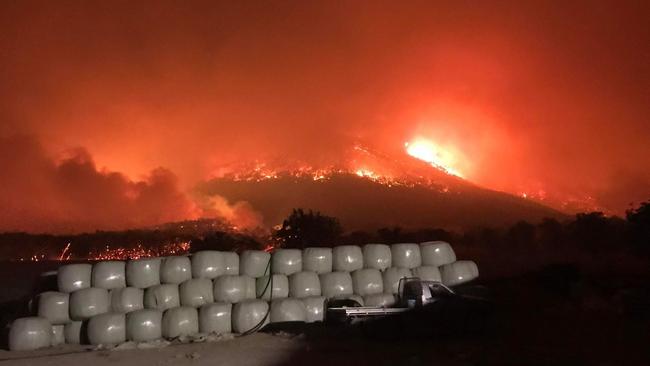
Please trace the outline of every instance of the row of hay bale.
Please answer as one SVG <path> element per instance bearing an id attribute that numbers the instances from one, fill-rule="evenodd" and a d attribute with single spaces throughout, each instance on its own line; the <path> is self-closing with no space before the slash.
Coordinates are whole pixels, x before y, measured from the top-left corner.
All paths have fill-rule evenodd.
<path id="1" fill-rule="evenodd" d="M 127 340 L 139 342 L 199 333 L 244 333 L 264 322 L 305 321 L 323 321 L 325 300 L 335 298 L 352 298 L 365 306 L 389 306 L 394 305 L 400 278 L 413 276 L 428 280 L 440 281 L 451 286 L 470 281 L 478 276 L 478 269 L 472 261 L 457 261 L 452 247 L 447 242 L 427 242 L 422 244 L 406 243 L 389 245 L 369 244 L 362 247 L 349 245 L 330 248 L 278 249 L 272 254 L 262 251 L 248 250 L 241 253 L 210 251 L 196 252 L 191 257 L 179 256 L 123 261 L 106 261 L 89 264 L 70 264 L 59 267 L 57 278 L 58 290 L 45 292 L 37 296 L 36 317 L 17 319 L 12 326 L 9 339 L 10 350 L 33 349 L 64 343 L 117 344 Z"/>

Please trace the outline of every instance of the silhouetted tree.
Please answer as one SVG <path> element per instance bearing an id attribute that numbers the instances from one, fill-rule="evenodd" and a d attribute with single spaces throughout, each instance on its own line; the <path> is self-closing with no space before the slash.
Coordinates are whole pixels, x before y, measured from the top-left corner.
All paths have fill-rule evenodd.
<path id="1" fill-rule="evenodd" d="M 523 221 L 519 221 L 508 230 L 506 241 L 511 245 L 520 248 L 531 248 L 535 245 L 536 233 L 536 227 L 530 223 Z"/>
<path id="2" fill-rule="evenodd" d="M 302 248 L 310 246 L 333 246 L 340 237 L 343 231 L 338 219 L 310 210 L 306 213 L 300 208 L 294 209 L 288 218 L 284 220 L 281 229 L 274 234 L 275 239 L 281 242 L 282 246 L 290 248 Z"/>
<path id="3" fill-rule="evenodd" d="M 562 241 L 565 234 L 563 225 L 555 219 L 549 218 L 545 218 L 537 227 L 539 234 L 539 243 L 542 248 L 547 249 L 555 248 L 559 247 Z"/>
<path id="4" fill-rule="evenodd" d="M 628 224 L 629 240 L 634 250 L 639 253 L 649 256 L 650 254 L 650 201 L 641 204 L 637 209 L 629 210 L 626 212 L 626 216 Z"/>
<path id="5" fill-rule="evenodd" d="M 590 213 L 581 213 L 577 214 L 575 220 L 568 225 L 571 238 L 576 244 L 591 251 L 611 248 L 616 245 L 622 243 L 625 223 L 622 219 L 615 217 L 607 217 L 601 212 L 592 212 Z"/>
<path id="6" fill-rule="evenodd" d="M 379 238 L 382 243 L 397 243 L 403 241 L 403 237 L 402 228 L 396 226 L 392 228 L 382 228 L 377 231 Z"/>

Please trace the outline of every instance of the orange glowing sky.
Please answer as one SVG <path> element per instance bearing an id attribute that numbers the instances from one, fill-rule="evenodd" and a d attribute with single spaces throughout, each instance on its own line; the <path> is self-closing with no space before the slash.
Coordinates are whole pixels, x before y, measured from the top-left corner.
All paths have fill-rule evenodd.
<path id="1" fill-rule="evenodd" d="M 405 154 L 405 149 L 481 186 L 545 200 L 553 205 L 568 201 L 567 211 L 582 209 L 583 202 L 619 215 L 631 204 L 650 199 L 650 7 L 642 2 L 485 2 L 467 3 L 430 1 L 388 2 L 279 2 L 272 4 L 208 1 L 105 1 L 5 1 L 0 4 L 0 146 L 2 175 L 0 229 L 69 230 L 120 226 L 197 216 L 194 206 L 181 198 L 225 165 L 247 160 L 300 159 L 316 167 L 334 163 L 358 141 L 391 154 Z M 96 195 L 115 198 L 93 203 L 108 212 L 91 216 L 70 199 L 96 201 Z M 127 208 L 113 208 L 110 202 L 125 200 Z M 176 214 L 158 215 L 171 206 Z M 119 219 L 130 212 L 134 220 Z M 143 198 L 137 205 L 129 197 Z"/>

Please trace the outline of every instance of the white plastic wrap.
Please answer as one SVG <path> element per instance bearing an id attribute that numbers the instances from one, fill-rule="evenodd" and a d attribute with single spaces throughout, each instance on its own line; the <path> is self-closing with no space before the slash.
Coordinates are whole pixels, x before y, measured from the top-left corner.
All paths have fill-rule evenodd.
<path id="1" fill-rule="evenodd" d="M 102 261 L 94 264 L 92 271 L 92 286 L 95 287 L 109 289 L 122 288 L 126 286 L 125 262 L 121 261 Z"/>
<path id="2" fill-rule="evenodd" d="M 163 314 L 162 327 L 162 334 L 164 338 L 171 339 L 181 336 L 185 336 L 197 334 L 199 332 L 198 313 L 197 309 L 190 307 L 179 307 L 175 308 L 169 309 Z"/>
<path id="3" fill-rule="evenodd" d="M 152 309 L 143 309 L 126 314 L 126 334 L 127 340 L 137 342 L 145 342 L 157 340 L 162 338 L 162 323 L 163 311 Z"/>
<path id="4" fill-rule="evenodd" d="M 182 306 L 199 307 L 205 304 L 214 302 L 213 287 L 212 279 L 204 278 L 193 278 L 182 283 L 179 288 L 180 302 Z"/>
<path id="5" fill-rule="evenodd" d="M 227 303 L 210 303 L 202 306 L 199 310 L 199 329 L 201 333 L 210 333 L 223 334 L 232 332 L 232 322 L 231 317 L 233 304 Z"/>
<path id="6" fill-rule="evenodd" d="M 110 290 L 111 306 L 111 311 L 117 313 L 127 313 L 144 308 L 144 290 L 133 287 L 127 287 Z"/>
<path id="7" fill-rule="evenodd" d="M 302 253 L 303 257 L 303 271 L 309 271 L 314 272 L 318 274 L 327 273 L 332 271 L 332 248 L 309 247 L 311 248 L 305 248 Z"/>
<path id="8" fill-rule="evenodd" d="M 383 281 L 381 273 L 378 269 L 367 268 L 354 271 L 351 276 L 352 276 L 353 288 L 354 293 L 358 295 L 363 296 L 374 294 L 378 294 L 383 292 Z"/>
<path id="9" fill-rule="evenodd" d="M 300 299 L 286 298 L 274 300 L 271 303 L 270 322 L 273 323 L 279 322 L 300 321 L 306 321 L 306 309 L 304 303 Z"/>
<path id="10" fill-rule="evenodd" d="M 384 291 L 385 293 L 398 294 L 399 290 L 399 283 L 401 278 L 409 277 L 413 276 L 410 270 L 405 268 L 401 268 L 391 267 L 382 273 Z"/>
<path id="11" fill-rule="evenodd" d="M 125 314 L 117 313 L 106 313 L 94 316 L 88 321 L 88 339 L 91 345 L 116 345 L 126 341 L 126 323 Z"/>
<path id="12" fill-rule="evenodd" d="M 245 298 L 248 299 L 255 299 L 256 297 L 256 279 L 248 276 L 243 276 L 245 279 L 246 283 L 246 287 Z"/>
<path id="13" fill-rule="evenodd" d="M 478 277 L 478 268 L 475 262 L 467 260 L 463 260 L 441 266 L 440 269 L 443 284 L 450 286 L 456 286 L 473 280 Z"/>
<path id="14" fill-rule="evenodd" d="M 273 299 L 280 298 L 285 298 L 289 296 L 289 281 L 287 275 L 278 274 L 274 274 L 272 283 L 270 281 L 271 276 L 266 276 L 260 277 L 256 279 L 256 297 L 268 300 L 271 298 L 271 293 Z M 273 289 L 271 291 L 271 284 Z"/>
<path id="15" fill-rule="evenodd" d="M 359 246 L 349 245 L 344 245 L 332 248 L 333 262 L 333 271 L 342 271 L 351 272 L 363 268 L 363 254 L 361 249 Z"/>
<path id="16" fill-rule="evenodd" d="M 391 307 L 395 305 L 396 301 L 394 295 L 390 294 L 383 293 L 381 294 L 376 294 L 364 296 L 364 302 L 365 306 L 372 307 Z"/>
<path id="17" fill-rule="evenodd" d="M 255 298 L 255 280 L 248 276 L 242 275 L 226 275 L 218 277 L 214 281 L 214 300 L 218 302 L 236 303 L 246 299 Z"/>
<path id="18" fill-rule="evenodd" d="M 425 266 L 438 266 L 437 267 L 455 262 L 456 258 L 455 252 L 449 243 L 442 241 L 430 241 L 428 242 L 424 242 L 420 244 L 422 260 L 422 265 Z"/>
<path id="19" fill-rule="evenodd" d="M 191 278 L 192 274 L 191 262 L 189 258 L 184 256 L 172 256 L 163 258 L 161 263 L 160 282 L 166 284 L 179 284 Z"/>
<path id="20" fill-rule="evenodd" d="M 65 343 L 70 344 L 80 344 L 82 340 L 82 327 L 83 321 L 73 321 L 64 325 L 64 333 Z"/>
<path id="21" fill-rule="evenodd" d="M 128 286 L 135 287 L 143 289 L 160 284 L 160 276 L 161 258 L 145 258 L 147 259 L 131 260 L 126 263 L 126 280 Z"/>
<path id="22" fill-rule="evenodd" d="M 92 265 L 84 263 L 82 264 L 71 264 L 60 266 L 58 270 L 57 281 L 58 288 L 60 292 L 70 293 L 82 289 L 89 288 L 91 285 L 91 281 Z"/>
<path id="23" fill-rule="evenodd" d="M 33 350 L 48 347 L 51 345 L 52 335 L 52 326 L 47 319 L 39 317 L 26 317 L 22 318 L 19 318 L 13 321 L 9 334 L 9 349 L 12 351 L 20 351 Z"/>
<path id="24" fill-rule="evenodd" d="M 309 323 L 323 321 L 324 319 L 325 306 L 325 302 L 326 298 L 322 296 L 313 296 L 300 299 L 305 306 L 306 316 L 305 321 Z"/>
<path id="25" fill-rule="evenodd" d="M 222 275 L 225 273 L 225 264 L 223 252 L 210 250 L 200 251 L 195 253 L 191 256 L 192 276 L 194 278 L 205 278 L 212 279 Z"/>
<path id="26" fill-rule="evenodd" d="M 392 265 L 393 267 L 410 269 L 418 267 L 422 265 L 421 255 L 420 250 L 420 245 L 413 243 L 400 243 L 391 245 L 391 249 Z"/>
<path id="27" fill-rule="evenodd" d="M 290 275 L 294 273 L 302 271 L 302 251 L 298 249 L 276 249 L 272 255 L 272 273 L 277 274 Z"/>
<path id="28" fill-rule="evenodd" d="M 222 252 L 224 260 L 224 275 L 240 275 L 240 268 L 239 261 L 240 263 L 239 255 L 234 252 Z"/>
<path id="29" fill-rule="evenodd" d="M 99 314 L 106 313 L 110 310 L 110 298 L 108 290 L 100 288 L 86 288 L 73 292 L 70 296 L 70 318 L 73 320 L 85 320 Z"/>
<path id="30" fill-rule="evenodd" d="M 65 324 L 70 322 L 69 311 L 69 300 L 70 294 L 60 292 L 48 291 L 40 294 L 38 297 L 38 305 L 37 316 L 45 318 L 53 325 Z"/>
<path id="31" fill-rule="evenodd" d="M 363 259 L 365 268 L 377 269 L 381 271 L 391 267 L 392 260 L 391 249 L 389 245 L 383 244 L 367 244 L 363 246 Z"/>
<path id="32" fill-rule="evenodd" d="M 180 306 L 180 297 L 178 285 L 172 284 L 160 284 L 162 285 L 157 285 L 147 288 L 144 293 L 144 306 L 148 309 L 155 309 L 163 311 L 172 308 Z"/>
<path id="33" fill-rule="evenodd" d="M 441 282 L 441 275 L 440 271 L 438 267 L 432 266 L 423 266 L 412 269 L 412 275 L 421 279 L 425 281 L 436 281 Z"/>
<path id="34" fill-rule="evenodd" d="M 263 251 L 255 250 L 246 250 L 241 254 L 239 263 L 240 267 L 240 273 L 251 277 L 256 278 L 264 276 L 269 274 L 270 268 L 270 264 L 271 254 Z"/>
<path id="35" fill-rule="evenodd" d="M 321 294 L 328 298 L 345 295 L 352 295 L 353 291 L 352 278 L 348 272 L 331 272 L 329 273 L 324 273 L 319 276 L 321 288 Z"/>
<path id="36" fill-rule="evenodd" d="M 51 346 L 57 346 L 65 343 L 65 338 L 64 331 L 65 325 L 53 325 L 52 328 L 51 332 L 52 330 Z"/>
<path id="37" fill-rule="evenodd" d="M 311 296 L 321 296 L 321 289 L 319 276 L 315 272 L 307 271 L 291 274 L 289 281 L 289 293 L 292 298 L 303 298 Z"/>
<path id="38" fill-rule="evenodd" d="M 263 326 L 269 322 L 269 317 L 266 316 L 269 311 L 269 305 L 266 301 L 258 299 L 246 300 L 233 305 L 232 316 L 232 329 L 234 333 L 244 333 L 254 328 L 264 320 Z"/>

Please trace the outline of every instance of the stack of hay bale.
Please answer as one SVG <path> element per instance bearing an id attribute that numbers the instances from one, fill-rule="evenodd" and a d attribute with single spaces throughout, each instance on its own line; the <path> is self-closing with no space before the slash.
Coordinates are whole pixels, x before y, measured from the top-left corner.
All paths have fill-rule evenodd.
<path id="1" fill-rule="evenodd" d="M 471 261 L 458 261 L 449 243 L 437 241 L 421 243 L 380 244 L 348 245 L 331 248 L 279 249 L 272 254 L 262 251 L 248 250 L 239 255 L 233 252 L 201 251 L 190 256 L 176 256 L 125 261 L 105 261 L 92 264 L 70 264 L 61 266 L 57 272 L 58 292 L 44 292 L 38 296 L 37 316 L 14 320 L 10 331 L 9 346 L 11 350 L 28 350 L 66 343 L 76 344 L 113 345 L 128 341 L 142 342 L 174 338 L 201 333 L 246 333 L 270 322 L 302 321 L 314 322 L 323 320 L 326 299 L 353 299 L 365 306 L 394 306 L 400 278 L 418 277 L 424 280 L 440 281 L 451 287 L 478 278 L 477 265 Z"/>

